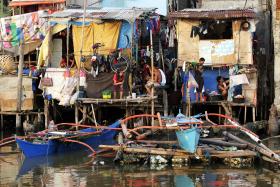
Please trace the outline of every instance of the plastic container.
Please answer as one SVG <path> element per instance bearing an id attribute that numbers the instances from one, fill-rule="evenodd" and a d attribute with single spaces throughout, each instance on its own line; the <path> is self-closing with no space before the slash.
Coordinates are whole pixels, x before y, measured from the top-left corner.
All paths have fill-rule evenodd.
<path id="1" fill-rule="evenodd" d="M 106 90 L 102 92 L 102 98 L 105 99 L 111 99 L 112 97 L 112 92 L 110 90 Z"/>

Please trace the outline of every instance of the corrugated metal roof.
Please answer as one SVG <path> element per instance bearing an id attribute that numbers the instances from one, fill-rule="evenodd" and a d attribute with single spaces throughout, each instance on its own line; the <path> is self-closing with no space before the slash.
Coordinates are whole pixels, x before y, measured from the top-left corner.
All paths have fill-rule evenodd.
<path id="1" fill-rule="evenodd" d="M 52 1 L 46 0 L 14 0 L 10 2 L 9 5 L 10 7 L 23 6 L 38 5 L 48 4 L 52 4 L 65 3 L 66 0 L 50 0 Z"/>
<path id="2" fill-rule="evenodd" d="M 86 18 L 99 19 L 105 19 L 124 20 L 135 20 L 135 19 L 140 17 L 143 13 L 149 12 L 152 10 L 150 9 L 110 9 L 106 10 L 102 9 L 98 10 L 94 10 L 90 9 L 92 10 L 86 10 Z M 83 16 L 83 10 L 81 9 L 67 9 L 65 10 L 56 12 L 48 16 L 48 17 L 53 18 L 82 18 Z"/>
<path id="3" fill-rule="evenodd" d="M 196 19 L 229 19 L 248 18 L 255 18 L 256 16 L 256 12 L 252 9 L 231 9 L 215 10 L 195 9 L 186 9 L 181 11 L 171 12 L 169 15 L 170 18 L 177 18 Z"/>

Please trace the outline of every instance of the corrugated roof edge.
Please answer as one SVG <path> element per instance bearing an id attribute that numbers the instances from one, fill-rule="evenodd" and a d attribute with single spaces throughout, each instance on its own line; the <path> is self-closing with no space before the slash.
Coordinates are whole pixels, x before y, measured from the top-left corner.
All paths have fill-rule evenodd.
<path id="1" fill-rule="evenodd" d="M 255 13 L 254 9 L 217 9 L 213 10 L 203 9 L 185 9 L 183 10 L 169 13 L 168 17 L 171 18 L 176 18 L 195 19 L 229 19 L 248 18 L 255 18 L 256 16 L 256 11 Z"/>
<path id="2" fill-rule="evenodd" d="M 86 12 L 86 18 L 99 19 L 115 19 L 120 20 L 135 19 L 142 15 L 144 13 L 154 12 L 154 9 L 146 9 L 134 8 L 132 9 L 87 9 Z M 83 16 L 83 9 L 66 9 L 62 11 L 60 11 L 54 12 L 54 13 L 47 16 L 49 18 L 82 18 Z"/>

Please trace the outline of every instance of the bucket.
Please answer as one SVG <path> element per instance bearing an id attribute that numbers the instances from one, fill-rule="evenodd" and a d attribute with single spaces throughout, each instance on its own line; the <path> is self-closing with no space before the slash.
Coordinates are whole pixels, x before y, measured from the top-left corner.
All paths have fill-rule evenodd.
<path id="1" fill-rule="evenodd" d="M 186 151 L 191 153 L 195 153 L 197 148 L 198 143 L 200 136 L 200 130 L 198 128 L 194 127 L 193 128 L 186 130 L 178 131 L 176 132 L 178 143 L 179 141 L 179 146 Z"/>
<path id="2" fill-rule="evenodd" d="M 112 95 L 111 96 L 111 91 L 110 90 L 106 90 L 102 92 L 102 98 L 105 99 L 111 99 Z"/>

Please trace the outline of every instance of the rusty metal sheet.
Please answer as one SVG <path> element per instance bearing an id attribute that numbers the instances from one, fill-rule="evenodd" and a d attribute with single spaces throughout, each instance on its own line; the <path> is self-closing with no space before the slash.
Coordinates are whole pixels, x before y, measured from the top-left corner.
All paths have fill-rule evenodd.
<path id="1" fill-rule="evenodd" d="M 213 10 L 195 9 L 186 9 L 181 11 L 171 12 L 169 15 L 170 18 L 177 18 L 196 19 L 228 19 L 247 18 L 255 18 L 256 16 L 256 12 L 252 9 L 238 9 L 218 10 Z"/>

